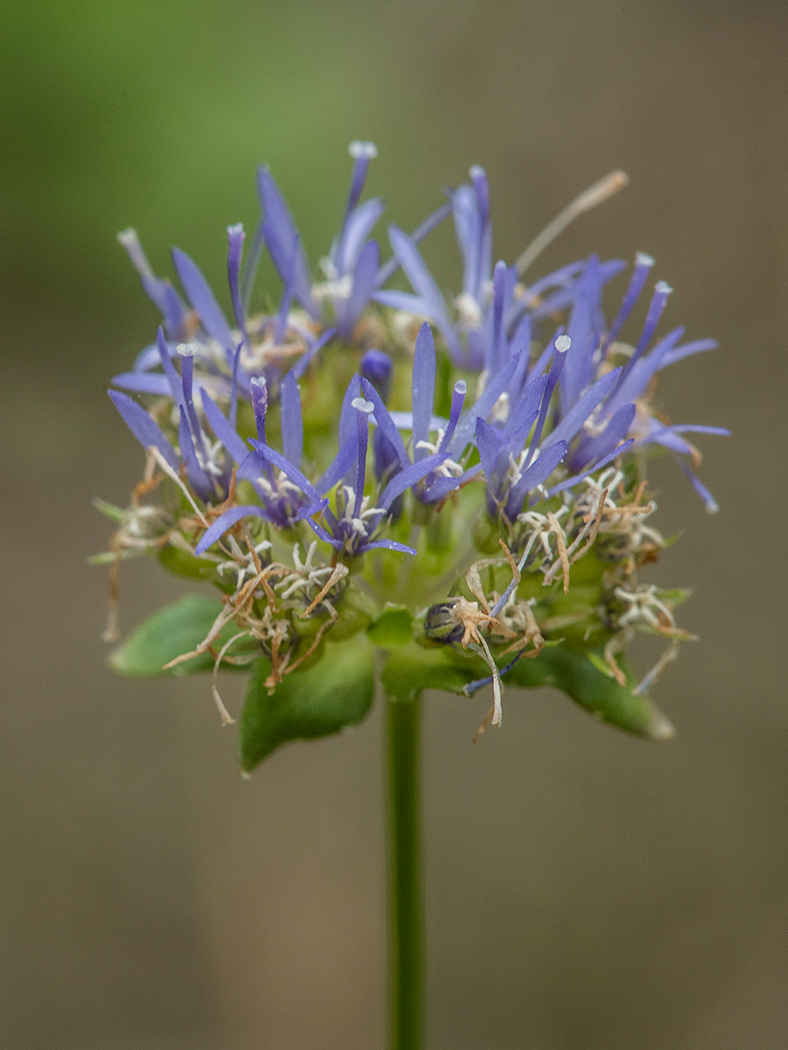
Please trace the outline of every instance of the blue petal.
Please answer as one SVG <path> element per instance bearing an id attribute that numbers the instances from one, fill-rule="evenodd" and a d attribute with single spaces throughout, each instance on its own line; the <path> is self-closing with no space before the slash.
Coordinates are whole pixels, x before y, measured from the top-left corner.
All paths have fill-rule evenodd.
<path id="1" fill-rule="evenodd" d="M 158 449 L 171 468 L 177 473 L 179 467 L 179 461 L 172 446 L 158 425 L 143 408 L 126 395 L 117 391 L 107 391 L 118 411 L 133 434 L 145 449 L 154 446 Z"/>
<path id="2" fill-rule="evenodd" d="M 196 555 L 201 555 L 207 550 L 226 532 L 240 520 L 245 517 L 252 516 L 260 517 L 270 522 L 274 520 L 261 508 L 254 505 L 240 505 L 232 508 L 224 512 L 208 529 L 200 540 L 195 549 Z"/>
<path id="3" fill-rule="evenodd" d="M 178 276 L 192 306 L 198 315 L 205 330 L 227 351 L 234 350 L 235 346 L 228 323 L 207 282 L 199 269 L 190 257 L 178 249 L 173 247 L 172 252 L 173 260 Z"/>
<path id="4" fill-rule="evenodd" d="M 421 327 L 416 338 L 412 376 L 413 452 L 414 461 L 425 457 L 427 450 L 418 448 L 418 443 L 428 441 L 433 408 L 436 367 L 435 344 L 430 326 L 425 322 Z"/>
<path id="5" fill-rule="evenodd" d="M 403 470 L 411 464 L 402 438 L 388 410 L 373 385 L 366 379 L 361 377 L 361 386 L 365 397 L 373 403 L 375 407 L 374 414 L 377 425 L 395 450 Z"/>
<path id="6" fill-rule="evenodd" d="M 203 408 L 207 419 L 215 435 L 230 454 L 236 463 L 240 465 L 249 453 L 247 447 L 212 399 L 202 387 L 200 390 Z"/>
<path id="7" fill-rule="evenodd" d="M 160 373 L 140 372 L 126 372 L 114 377 L 111 381 L 114 385 L 124 389 L 146 394 L 152 394 L 162 396 L 171 396 L 171 387 L 166 377 Z"/>
<path id="8" fill-rule="evenodd" d="M 300 464 L 303 451 L 303 433 L 302 410 L 300 394 L 295 376 L 291 370 L 286 376 L 282 386 L 281 395 L 281 430 L 284 456 L 293 464 Z"/>
<path id="9" fill-rule="evenodd" d="M 250 443 L 259 455 L 263 459 L 279 469 L 298 485 L 311 500 L 318 501 L 321 497 L 313 485 L 297 467 L 269 446 L 256 439 L 248 439 Z"/>
<path id="10" fill-rule="evenodd" d="M 377 505 L 386 511 L 396 498 L 423 478 L 448 458 L 443 454 L 436 454 L 421 460 L 398 473 L 386 486 Z"/>

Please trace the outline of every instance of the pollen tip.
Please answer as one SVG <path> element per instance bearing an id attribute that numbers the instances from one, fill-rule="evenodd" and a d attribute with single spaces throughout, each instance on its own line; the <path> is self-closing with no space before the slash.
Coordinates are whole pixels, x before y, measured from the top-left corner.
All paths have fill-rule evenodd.
<path id="1" fill-rule="evenodd" d="M 188 343 L 182 343 L 177 345 L 177 352 L 181 358 L 194 357 L 198 349 L 199 349 L 198 344 L 192 342 Z"/>
<path id="2" fill-rule="evenodd" d="M 484 168 L 479 165 L 472 165 L 469 170 L 469 175 L 471 179 L 486 178 L 486 173 Z"/>
<path id="3" fill-rule="evenodd" d="M 349 154 L 354 159 L 374 159 L 378 154 L 377 146 L 373 143 L 368 141 L 353 140 L 349 146 Z"/>
<path id="4" fill-rule="evenodd" d="M 117 233 L 117 240 L 124 246 L 131 244 L 136 244 L 138 241 L 138 236 L 136 231 L 133 227 L 129 227 Z"/>
<path id="5" fill-rule="evenodd" d="M 231 238 L 239 236 L 244 237 L 245 235 L 244 230 L 243 223 L 236 223 L 238 224 L 233 224 L 227 227 L 227 232 L 229 237 Z"/>
<path id="6" fill-rule="evenodd" d="M 257 389 L 265 389 L 266 385 L 267 385 L 265 377 L 261 376 L 255 376 L 251 378 L 250 383 L 251 386 Z"/>
<path id="7" fill-rule="evenodd" d="M 454 386 L 454 391 L 459 395 L 464 396 L 467 392 L 467 384 L 465 380 L 458 380 Z"/>
<path id="8" fill-rule="evenodd" d="M 561 335 L 555 339 L 555 348 L 558 353 L 566 353 L 571 346 L 571 338 L 567 335 Z"/>
<path id="9" fill-rule="evenodd" d="M 667 282 L 660 280 L 655 286 L 655 291 L 661 294 L 667 295 L 671 294 L 673 290 L 671 286 Z"/>
<path id="10" fill-rule="evenodd" d="M 647 253 L 641 252 L 636 252 L 636 265 L 639 267 L 647 267 L 652 268 L 655 264 L 655 259 Z"/>

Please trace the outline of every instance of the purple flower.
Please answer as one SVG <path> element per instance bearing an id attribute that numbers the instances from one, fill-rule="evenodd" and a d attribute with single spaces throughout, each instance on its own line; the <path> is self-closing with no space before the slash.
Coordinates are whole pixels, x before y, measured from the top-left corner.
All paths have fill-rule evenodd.
<path id="1" fill-rule="evenodd" d="M 581 261 L 566 266 L 528 288 L 519 283 L 517 269 L 499 261 L 492 269 L 492 238 L 489 185 L 483 168 L 475 166 L 470 169 L 471 182 L 449 193 L 459 249 L 463 260 L 462 292 L 449 307 L 412 238 L 392 224 L 389 234 L 394 253 L 413 289 L 413 293 L 385 290 L 377 293 L 373 298 L 390 307 L 428 318 L 438 328 L 455 363 L 476 370 L 483 370 L 494 376 L 522 346 L 529 347 L 534 322 L 572 303 L 575 283 L 585 264 Z M 602 266 L 604 281 L 609 280 L 624 267 L 623 261 L 611 260 Z"/>
<path id="2" fill-rule="evenodd" d="M 590 258 L 577 284 L 568 330 L 572 342 L 560 383 L 560 406 L 556 434 L 567 427 L 575 429 L 579 417 L 584 416 L 584 429 L 571 454 L 569 462 L 571 470 L 580 470 L 593 460 L 603 459 L 625 436 L 634 442 L 633 448 L 656 444 L 670 449 L 710 511 L 717 510 L 716 502 L 681 456 L 699 459 L 696 449 L 680 435 L 691 432 L 725 435 L 730 431 L 716 427 L 664 424 L 656 419 L 644 395 L 662 369 L 688 356 L 717 347 L 716 341 L 709 339 L 678 345 L 685 331 L 683 327 L 675 328 L 652 345 L 657 327 L 672 289 L 662 280 L 655 285 L 644 325 L 634 348 L 622 348 L 627 357 L 624 365 L 611 371 L 611 363 L 621 356 L 622 349 L 616 340 L 646 285 L 654 259 L 640 252 L 620 308 L 612 324 L 607 328 L 601 304 L 603 285 L 602 268 L 596 256 Z"/>

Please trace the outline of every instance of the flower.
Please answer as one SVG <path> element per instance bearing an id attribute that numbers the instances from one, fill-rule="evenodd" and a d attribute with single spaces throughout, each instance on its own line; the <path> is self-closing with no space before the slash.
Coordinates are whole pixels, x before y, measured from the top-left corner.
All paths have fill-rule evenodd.
<path id="1" fill-rule="evenodd" d="M 647 520 L 655 513 L 639 451 L 671 451 L 710 510 L 717 506 L 694 472 L 699 458 L 686 433 L 727 434 L 721 427 L 671 424 L 654 405 L 654 385 L 661 369 L 716 345 L 712 339 L 682 343 L 684 328 L 656 334 L 672 289 L 658 280 L 633 346 L 620 339 L 645 290 L 655 261 L 640 253 L 612 324 L 604 316 L 604 292 L 625 264 L 591 255 L 526 285 L 523 276 L 544 245 L 566 222 L 623 183 L 618 172 L 579 197 L 511 266 L 493 259 L 490 195 L 486 172 L 474 165 L 469 179 L 411 235 L 391 224 L 392 259 L 381 266 L 379 245 L 372 235 L 384 209 L 379 197 L 361 201 L 374 145 L 351 143 L 353 170 L 342 222 L 315 282 L 294 220 L 267 166 L 257 172 L 262 217 L 245 258 L 243 227 L 229 226 L 227 263 L 231 322 L 190 256 L 174 248 L 173 261 L 183 294 L 154 273 L 133 230 L 119 236 L 163 320 L 155 340 L 115 382 L 109 396 L 149 458 L 129 511 L 108 508 L 120 525 L 110 544 L 114 596 L 120 557 L 150 551 L 174 572 L 211 582 L 224 597 L 211 623 L 202 625 L 190 652 L 173 653 L 169 668 L 215 653 L 213 692 L 225 721 L 229 717 L 217 694 L 216 673 L 224 660 L 265 662 L 264 687 L 270 691 L 363 632 L 377 646 L 401 645 L 419 691 L 435 669 L 470 695 L 485 681 L 494 684 L 493 724 L 501 724 L 502 675 L 527 683 L 531 663 L 600 717 L 653 737 L 665 735 L 665 722 L 639 700 L 688 636 L 676 626 L 671 609 L 684 594 L 639 582 L 638 571 L 656 559 L 665 541 Z M 449 304 L 426 266 L 418 244 L 447 214 L 452 214 L 462 263 L 462 292 Z M 618 657 L 635 629 L 665 635 L 671 646 L 636 688 Z M 283 285 L 278 308 L 273 314 L 250 315 L 251 292 L 262 251 L 268 250 Z M 156 533 L 142 541 L 133 527 L 148 512 Z M 413 292 L 383 287 L 400 267 Z M 227 656 L 236 639 L 245 641 L 234 657 Z"/>

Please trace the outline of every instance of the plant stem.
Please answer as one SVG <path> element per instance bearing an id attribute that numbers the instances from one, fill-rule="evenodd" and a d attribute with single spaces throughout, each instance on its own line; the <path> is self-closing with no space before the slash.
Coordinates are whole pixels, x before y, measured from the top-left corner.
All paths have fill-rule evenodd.
<path id="1" fill-rule="evenodd" d="M 422 1050 L 424 1043 L 424 968 L 420 788 L 420 739 L 421 699 L 400 699 L 389 696 L 387 700 L 387 731 L 389 826 L 389 1050 Z"/>

